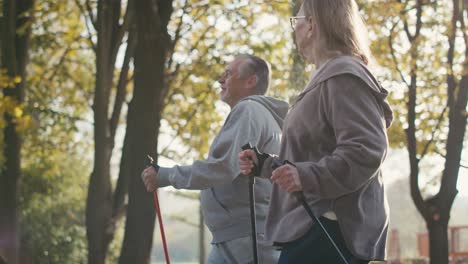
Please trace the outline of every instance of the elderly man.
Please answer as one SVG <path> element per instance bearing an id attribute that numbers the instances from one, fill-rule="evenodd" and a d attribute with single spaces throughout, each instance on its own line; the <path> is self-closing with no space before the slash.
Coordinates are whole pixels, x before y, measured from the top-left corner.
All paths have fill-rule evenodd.
<path id="1" fill-rule="evenodd" d="M 212 249 L 207 261 L 208 264 L 231 263 L 253 263 L 253 258 L 248 193 L 248 177 L 239 177 L 241 173 L 238 162 L 238 154 L 245 143 L 250 142 L 264 152 L 271 153 L 279 153 L 282 123 L 288 109 L 288 103 L 264 95 L 269 87 L 270 79 L 270 71 L 268 63 L 261 58 L 251 55 L 242 54 L 237 56 L 227 67 L 224 73 L 218 81 L 221 85 L 221 100 L 229 105 L 231 110 L 224 124 L 211 145 L 208 158 L 204 160 L 195 161 L 192 165 L 167 168 L 161 167 L 158 173 L 153 167 L 146 168 L 141 175 L 148 191 L 153 191 L 158 187 L 172 186 L 178 189 L 201 190 L 201 204 L 205 221 L 213 236 Z M 272 186 L 268 179 L 258 179 L 255 188 L 257 231 L 260 263 L 277 263 L 278 254 L 272 247 L 266 245 L 263 240 L 264 226 L 269 202 L 269 198 Z"/>

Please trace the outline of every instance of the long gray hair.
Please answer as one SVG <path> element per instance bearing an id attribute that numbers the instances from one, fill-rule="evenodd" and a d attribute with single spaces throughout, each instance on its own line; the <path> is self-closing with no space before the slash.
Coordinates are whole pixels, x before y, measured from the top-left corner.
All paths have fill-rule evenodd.
<path id="1" fill-rule="evenodd" d="M 337 52 L 357 57 L 362 60 L 367 65 L 371 58 L 366 26 L 358 11 L 358 7 L 355 0 L 303 0 L 303 9 L 305 16 L 312 20 L 316 24 L 324 42 L 318 49 L 324 49 L 318 52 L 325 52 L 330 53 Z"/>

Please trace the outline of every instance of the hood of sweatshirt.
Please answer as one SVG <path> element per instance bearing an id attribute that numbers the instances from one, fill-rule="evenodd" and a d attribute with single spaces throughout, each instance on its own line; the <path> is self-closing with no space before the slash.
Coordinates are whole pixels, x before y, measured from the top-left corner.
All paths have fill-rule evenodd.
<path id="1" fill-rule="evenodd" d="M 289 108 L 289 104 L 287 102 L 267 96 L 257 95 L 254 95 L 246 97 L 239 101 L 241 102 L 247 100 L 251 100 L 259 103 L 265 107 L 272 115 L 280 127 L 282 127 L 283 123 L 283 121 L 287 113 Z"/>
<path id="2" fill-rule="evenodd" d="M 351 56 L 344 55 L 333 58 L 329 60 L 318 68 L 312 79 L 314 80 L 312 84 L 308 85 L 308 89 L 304 90 L 301 94 L 303 94 L 311 90 L 316 87 L 316 85 L 338 75 L 345 74 L 351 74 L 359 78 L 365 82 L 379 102 L 383 109 L 387 129 L 390 126 L 393 120 L 393 113 L 386 99 L 389 93 L 385 88 L 383 88 L 366 66 L 359 60 Z"/>

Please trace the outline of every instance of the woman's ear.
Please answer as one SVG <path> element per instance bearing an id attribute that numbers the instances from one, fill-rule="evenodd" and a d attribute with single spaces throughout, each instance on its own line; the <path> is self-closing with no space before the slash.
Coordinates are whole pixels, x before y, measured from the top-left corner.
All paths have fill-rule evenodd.
<path id="1" fill-rule="evenodd" d="M 308 19 L 307 28 L 307 36 L 308 38 L 312 38 L 312 36 L 314 36 L 316 32 L 315 33 L 316 25 L 309 20 L 311 19 Z"/>

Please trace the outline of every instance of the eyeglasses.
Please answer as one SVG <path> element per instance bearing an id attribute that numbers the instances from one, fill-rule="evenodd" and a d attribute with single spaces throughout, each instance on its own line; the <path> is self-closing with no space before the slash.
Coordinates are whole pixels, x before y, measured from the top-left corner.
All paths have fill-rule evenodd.
<path id="1" fill-rule="evenodd" d="M 292 30 L 294 31 L 297 24 L 297 20 L 300 19 L 304 19 L 307 17 L 305 16 L 293 16 L 295 17 L 290 17 L 290 22 Z"/>
<path id="2" fill-rule="evenodd" d="M 231 70 L 228 69 L 224 71 L 218 79 L 221 80 L 221 79 L 225 80 L 231 77 L 233 74 Z"/>

